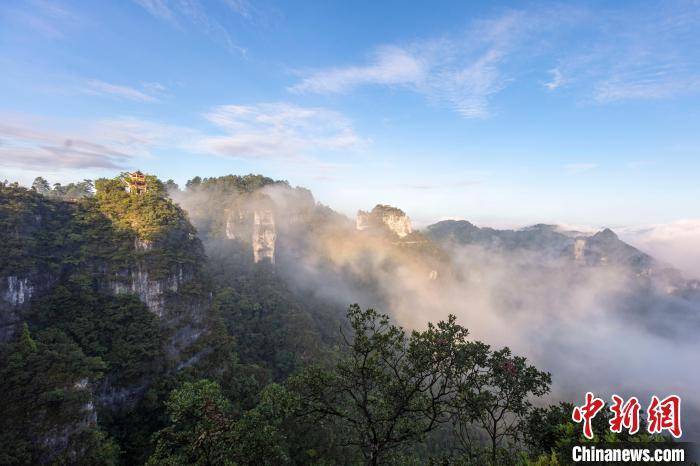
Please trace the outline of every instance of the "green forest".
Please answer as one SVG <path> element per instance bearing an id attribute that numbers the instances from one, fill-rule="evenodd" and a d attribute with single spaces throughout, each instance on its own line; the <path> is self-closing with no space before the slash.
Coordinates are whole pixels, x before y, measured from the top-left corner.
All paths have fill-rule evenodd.
<path id="1" fill-rule="evenodd" d="M 580 427 L 571 421 L 572 405 L 551 399 L 550 387 L 556 375 L 543 371 L 507 347 L 494 347 L 472 338 L 466 323 L 451 316 L 418 329 L 403 329 L 387 309 L 374 309 L 305 292 L 289 284 L 270 261 L 252 262 L 249 245 L 234 236 L 217 212 L 226 210 L 242 217 L 245 201 L 268 209 L 278 189 L 295 199 L 294 222 L 303 220 L 303 230 L 322 233 L 325 224 L 340 215 L 313 201 L 309 191 L 258 175 L 193 178 L 182 188 L 146 174 L 144 190 L 137 190 L 129 173 L 110 179 L 88 180 L 63 186 L 38 177 L 30 188 L 8 183 L 0 184 L 0 281 L 5 298 L 0 307 L 0 465 L 118 465 L 381 465 L 548 465 L 567 464 L 572 444 L 584 441 Z M 664 441 L 662 437 L 610 433 L 608 427 L 609 413 L 601 412 L 594 421 L 595 442 Z M 422 254 L 437 260 L 445 254 L 429 243 L 419 249 L 404 248 L 402 254 Z M 179 192 L 192 194 L 188 211 L 176 202 Z"/>

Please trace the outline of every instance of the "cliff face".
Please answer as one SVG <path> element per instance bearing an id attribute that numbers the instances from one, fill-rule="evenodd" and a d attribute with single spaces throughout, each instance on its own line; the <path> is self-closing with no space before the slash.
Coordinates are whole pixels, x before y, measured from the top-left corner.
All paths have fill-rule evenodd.
<path id="1" fill-rule="evenodd" d="M 368 212 L 360 210 L 357 215 L 356 222 L 356 228 L 361 231 L 368 230 L 383 230 L 391 232 L 401 238 L 405 237 L 413 232 L 410 219 L 401 209 L 381 204 L 374 207 L 372 211 Z"/>
<path id="2" fill-rule="evenodd" d="M 137 263 L 133 268 L 116 273 L 117 279 L 109 282 L 108 287 L 111 292 L 115 294 L 132 294 L 137 295 L 142 302 L 147 306 L 150 311 L 160 318 L 166 317 L 166 295 L 169 293 L 177 293 L 181 286 L 191 280 L 192 276 L 190 272 L 185 273 L 184 268 L 180 267 L 172 274 L 160 279 L 152 279 L 147 266 L 142 263 Z"/>
<path id="3" fill-rule="evenodd" d="M 258 263 L 265 258 L 274 264 L 274 260 L 276 233 L 274 214 L 272 210 L 254 211 L 254 220 L 252 240 L 253 246 L 254 262 Z"/>
<path id="4" fill-rule="evenodd" d="M 20 188 L 2 188 L 0 208 L 0 254 L 7 259 L 0 269 L 0 341 L 7 341 L 16 335 L 22 321 L 34 319 L 42 314 L 36 307 L 59 287 L 77 288 L 101 295 L 135 295 L 159 320 L 161 326 L 172 332 L 169 354 L 175 358 L 189 344 L 193 343 L 192 338 L 174 341 L 182 326 L 198 327 L 203 310 L 207 307 L 208 297 L 202 290 L 201 268 L 205 258 L 202 246 L 183 212 L 157 190 L 145 194 L 127 193 L 118 180 L 102 180 L 93 198 L 70 202 L 46 198 L 34 192 Z"/>
<path id="5" fill-rule="evenodd" d="M 251 245 L 253 260 L 256 263 L 266 260 L 274 264 L 275 260 L 275 253 L 277 234 L 277 230 L 274 210 L 269 207 L 262 207 L 254 208 L 249 210 L 242 207 L 237 207 L 229 212 L 227 217 L 225 230 L 227 238 L 240 240 Z"/>
<path id="6" fill-rule="evenodd" d="M 153 380 L 168 370 L 179 370 L 195 363 L 208 350 L 205 337 L 211 333 L 207 319 L 211 297 L 203 272 L 205 257 L 202 245 L 183 211 L 168 199 L 156 179 L 148 192 L 128 193 L 118 179 L 97 181 L 97 194 L 83 199 L 67 201 L 43 196 L 33 191 L 15 187 L 0 187 L 0 293 L 0 344 L 16 342 L 24 323 L 28 323 L 32 333 L 53 332 L 60 336 L 61 349 L 75 344 L 75 354 L 83 354 L 88 364 L 100 357 L 106 365 L 78 378 L 69 373 L 58 389 L 84 400 L 59 421 L 51 419 L 40 421 L 48 426 L 37 439 L 48 457 L 70 453 L 70 439 L 96 428 L 98 409 L 121 409 L 139 402 Z M 47 350 L 47 358 L 56 353 Z M 28 363 L 28 370 L 37 363 Z"/>

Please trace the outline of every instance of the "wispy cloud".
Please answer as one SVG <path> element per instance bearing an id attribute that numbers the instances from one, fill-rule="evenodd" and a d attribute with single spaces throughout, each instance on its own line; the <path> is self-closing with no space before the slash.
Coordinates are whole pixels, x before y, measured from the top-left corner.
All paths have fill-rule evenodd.
<path id="1" fill-rule="evenodd" d="M 228 7 L 241 16 L 249 20 L 253 18 L 255 10 L 249 2 L 245 0 L 222 0 Z"/>
<path id="2" fill-rule="evenodd" d="M 177 21 L 175 15 L 168 4 L 168 0 L 134 0 L 136 3 L 148 11 L 152 15 L 158 18 L 172 23 L 177 25 Z"/>
<path id="3" fill-rule="evenodd" d="M 56 169 L 122 168 L 138 159 L 152 157 L 162 150 L 184 153 L 263 160 L 285 160 L 293 164 L 311 167 L 320 173 L 336 171 L 344 166 L 325 157 L 330 154 L 354 151 L 369 142 L 357 135 L 350 121 L 337 112 L 317 107 L 302 107 L 282 102 L 247 105 L 225 105 L 214 107 L 202 117 L 213 126 L 209 131 L 130 117 L 109 118 L 93 122 L 87 121 L 57 122 L 34 117 L 0 116 L 0 166 L 32 170 L 41 167 Z"/>
<path id="4" fill-rule="evenodd" d="M 696 2 L 666 2 L 663 9 L 647 5 L 630 13 L 629 8 L 590 9 L 564 6 L 508 12 L 489 20 L 473 21 L 463 33 L 425 39 L 406 44 L 382 44 L 370 51 L 364 62 L 301 71 L 299 80 L 288 88 L 291 92 L 326 94 L 348 92 L 363 86 L 384 86 L 420 93 L 431 102 L 448 106 L 466 118 L 483 118 L 493 113 L 493 97 L 517 79 L 526 79 L 539 63 L 552 63 L 545 72 L 550 76 L 542 85 L 549 91 L 573 90 L 582 100 L 602 104 L 620 101 L 669 98 L 700 92 L 700 8 Z"/>
<path id="5" fill-rule="evenodd" d="M 74 28 L 83 22 L 79 15 L 58 2 L 51 2 L 44 0 L 31 0 L 22 5 L 13 6 L 3 4 L 3 8 L 7 7 L 2 19 L 11 19 L 13 22 L 27 26 L 33 31 L 51 39 L 64 39 L 66 31 Z"/>
<path id="6" fill-rule="evenodd" d="M 207 11 L 207 3 L 203 3 L 198 0 L 133 0 L 152 15 L 157 18 L 179 28 L 183 28 L 189 24 L 197 28 L 212 39 L 226 47 L 229 51 L 245 55 L 247 50 L 235 41 L 227 28 L 217 19 L 217 15 L 212 14 Z M 223 4 L 227 6 L 230 11 L 245 19 L 251 19 L 254 10 L 246 0 L 223 0 Z"/>
<path id="7" fill-rule="evenodd" d="M 0 123 L 0 165 L 30 169 L 34 169 L 38 166 L 49 168 L 119 168 L 129 159 L 129 155 L 99 142 L 88 140 L 70 135 L 32 129 L 28 127 L 15 124 Z"/>
<path id="8" fill-rule="evenodd" d="M 430 70 L 427 62 L 419 53 L 396 46 L 380 46 L 373 53 L 369 64 L 361 66 L 353 66 L 327 69 L 313 73 L 289 89 L 296 92 L 330 93 L 346 91 L 358 86 L 368 84 L 393 85 L 413 85 L 425 81 Z"/>
<path id="9" fill-rule="evenodd" d="M 41 119 L 22 119 L 15 117 L 0 117 L 0 166 L 14 167 L 33 170 L 40 166 L 49 169 L 79 169 L 102 168 L 117 169 L 125 167 L 134 157 L 150 156 L 154 148 L 184 144 L 184 139 L 194 134 L 192 130 L 131 118 L 121 118 L 101 120 L 96 122 L 75 122 L 70 127 L 60 126 L 52 122 Z"/>
<path id="10" fill-rule="evenodd" d="M 300 81 L 289 88 L 294 93 L 340 93 L 365 85 L 394 86 L 423 94 L 431 101 L 449 106 L 466 118 L 482 118 L 490 115 L 489 98 L 504 87 L 509 79 L 502 70 L 502 66 L 516 45 L 516 38 L 527 28 L 527 22 L 521 13 L 511 12 L 493 20 L 475 22 L 469 30 L 459 36 L 425 40 L 406 45 L 383 45 L 376 48 L 370 55 L 368 62 L 363 64 L 329 68 L 306 73 Z"/>
<path id="11" fill-rule="evenodd" d="M 600 104 L 632 100 L 654 100 L 700 93 L 700 37 L 696 34 L 700 24 L 700 6 L 695 2 L 664 2 L 663 6 L 653 3 L 634 11 L 607 9 L 589 13 L 585 25 L 580 25 L 571 32 L 590 35 L 591 40 L 577 41 L 570 47 L 560 49 L 566 54 L 558 58 L 559 64 L 552 72 L 554 77 L 546 86 L 551 90 L 567 87 L 583 93 L 585 99 Z"/>
<path id="12" fill-rule="evenodd" d="M 199 151 L 224 156 L 247 158 L 299 158 L 320 150 L 346 150 L 356 148 L 364 142 L 356 133 L 348 120 L 340 114 L 323 108 L 302 107 L 287 103 L 278 102 L 252 105 L 227 105 L 216 107 L 204 116 L 224 134 L 204 136 L 195 143 Z"/>
<path id="13" fill-rule="evenodd" d="M 667 98 L 694 93 L 700 91 L 700 73 L 696 76 L 685 76 L 676 74 L 676 71 L 646 71 L 635 70 L 616 74 L 596 85 L 594 92 L 594 99 L 600 103 L 605 103 L 624 100 L 637 100 L 642 99 L 646 100 Z"/>
<path id="14" fill-rule="evenodd" d="M 551 75 L 551 80 L 545 83 L 544 86 L 551 91 L 555 90 L 565 84 L 566 81 L 561 71 L 557 68 L 552 68 L 549 72 Z"/>
<path id="15" fill-rule="evenodd" d="M 143 86 L 150 92 L 141 91 L 132 87 L 104 82 L 99 80 L 90 80 L 85 83 L 84 93 L 103 95 L 109 95 L 134 101 L 145 102 L 153 102 L 158 100 L 152 93 L 160 92 L 162 86 L 158 84 L 158 88 L 154 87 L 154 82 Z"/>

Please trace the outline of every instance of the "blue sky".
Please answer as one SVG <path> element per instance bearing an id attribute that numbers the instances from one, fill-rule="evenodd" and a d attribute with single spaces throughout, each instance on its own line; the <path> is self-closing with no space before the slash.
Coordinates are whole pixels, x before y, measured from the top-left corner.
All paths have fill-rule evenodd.
<path id="1" fill-rule="evenodd" d="M 381 202 L 403 207 L 419 225 L 450 217 L 466 218 L 481 224 L 516 225 L 538 222 L 621 227 L 665 223 L 700 217 L 700 33 L 700 2 L 405 2 L 254 2 L 250 0 L 147 0 L 107 2 L 5 0 L 0 9 L 0 177 L 28 184 L 37 174 L 58 182 L 113 175 L 125 169 L 139 168 L 182 183 L 193 176 L 260 173 L 312 189 L 318 200 L 348 214 Z"/>

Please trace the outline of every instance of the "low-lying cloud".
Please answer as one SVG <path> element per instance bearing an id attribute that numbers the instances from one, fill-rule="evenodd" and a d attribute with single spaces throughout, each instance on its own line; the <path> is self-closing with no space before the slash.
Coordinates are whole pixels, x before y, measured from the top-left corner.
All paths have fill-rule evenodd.
<path id="1" fill-rule="evenodd" d="M 309 218 L 309 198 L 280 185 L 261 190 L 276 202 L 277 245 L 275 269 L 292 289 L 336 303 L 339 309 L 354 301 L 390 313 L 398 323 L 408 328 L 419 328 L 453 314 L 471 331 L 472 337 L 498 347 L 508 346 L 554 376 L 550 402 L 562 400 L 579 402 L 587 390 L 608 399 L 614 393 L 646 400 L 654 393 L 663 396 L 673 393 L 683 396 L 685 431 L 691 439 L 700 435 L 700 426 L 693 418 L 700 410 L 700 374 L 690 370 L 700 349 L 696 336 L 700 328 L 700 312 L 695 301 L 682 303 L 662 287 L 649 289 L 637 270 L 616 264 L 582 265 L 567 257 L 551 256 L 537 251 L 496 249 L 447 244 L 437 253 L 417 236 L 412 243 L 401 245 L 393 238 L 356 231 L 352 221 L 341 216 L 322 215 L 323 220 Z M 179 199 L 190 212 L 191 219 L 224 226 L 229 211 L 215 208 L 203 192 L 177 194 Z M 679 235 L 687 241 L 674 244 L 698 249 L 697 222 L 681 222 L 672 228 L 658 229 L 647 237 L 659 241 Z M 313 229 L 303 223 L 313 221 Z"/>
<path id="2" fill-rule="evenodd" d="M 665 224 L 658 224 L 645 227 L 623 229 L 620 233 L 624 239 L 644 251 L 661 260 L 669 263 L 683 271 L 690 277 L 700 280 L 700 219 L 685 219 Z"/>

